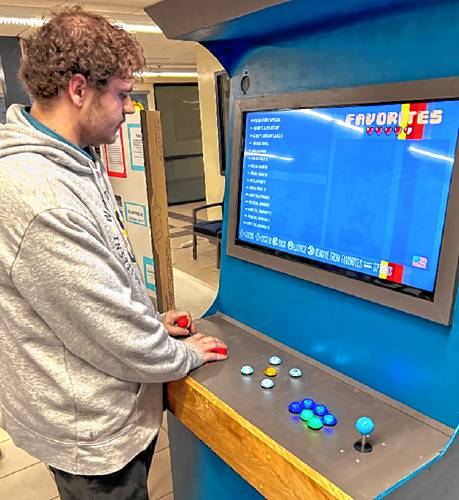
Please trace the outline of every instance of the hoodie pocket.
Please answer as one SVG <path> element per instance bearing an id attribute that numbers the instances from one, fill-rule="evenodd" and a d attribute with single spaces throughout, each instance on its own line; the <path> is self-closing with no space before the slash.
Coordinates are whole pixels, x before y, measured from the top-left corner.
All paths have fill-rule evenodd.
<path id="1" fill-rule="evenodd" d="M 124 381 L 108 375 L 87 364 L 82 365 L 81 360 L 76 357 L 72 356 L 68 361 L 68 368 L 74 391 L 74 404 L 76 412 L 76 439 L 82 443 L 100 442 L 108 440 L 136 422 L 136 401 L 140 389 L 138 383 Z"/>

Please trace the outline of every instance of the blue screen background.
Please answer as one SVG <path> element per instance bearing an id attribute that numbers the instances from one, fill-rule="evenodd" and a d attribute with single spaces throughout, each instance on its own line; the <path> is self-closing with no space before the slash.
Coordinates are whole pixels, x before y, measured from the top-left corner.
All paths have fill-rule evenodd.
<path id="1" fill-rule="evenodd" d="M 458 130 L 459 101 L 428 102 L 427 111 L 442 110 L 441 123 L 425 123 L 421 139 L 400 139 L 393 126 L 376 133 L 375 128 L 356 123 L 354 118 L 346 121 L 347 114 L 401 112 L 401 104 L 372 105 L 332 108 L 254 112 L 246 113 L 246 121 L 238 237 L 242 241 L 381 278 L 392 271 L 391 262 L 403 267 L 403 278 L 398 282 L 430 292 L 434 290 Z M 385 262 L 389 263 L 389 271 L 383 267 Z"/>

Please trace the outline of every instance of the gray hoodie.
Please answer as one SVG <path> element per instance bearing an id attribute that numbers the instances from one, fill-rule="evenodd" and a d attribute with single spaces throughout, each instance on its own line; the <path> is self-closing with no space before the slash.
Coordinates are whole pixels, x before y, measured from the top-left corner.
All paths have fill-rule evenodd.
<path id="1" fill-rule="evenodd" d="M 107 474 L 120 469 L 149 444 L 157 433 L 162 419 L 162 382 L 181 378 L 203 362 L 199 352 L 188 345 L 169 337 L 152 305 L 116 214 L 116 203 L 108 179 L 99 162 L 91 158 L 81 150 L 32 126 L 18 105 L 8 109 L 6 125 L 0 128 L 0 424 L 12 437 L 16 444 L 47 464 L 74 474 Z"/>

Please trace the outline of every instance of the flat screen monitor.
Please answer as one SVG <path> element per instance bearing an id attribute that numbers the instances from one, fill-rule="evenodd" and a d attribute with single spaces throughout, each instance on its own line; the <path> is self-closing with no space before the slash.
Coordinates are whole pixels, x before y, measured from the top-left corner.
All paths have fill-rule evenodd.
<path id="1" fill-rule="evenodd" d="M 457 272 L 457 228 L 453 213 L 456 171 L 454 167 L 459 121 L 459 89 L 450 79 L 431 81 L 278 96 L 269 98 L 240 100 L 239 105 L 234 171 L 232 232 L 228 251 L 248 260 L 446 324 L 450 324 Z M 442 256 L 445 266 L 450 259 L 453 264 L 441 272 Z"/>

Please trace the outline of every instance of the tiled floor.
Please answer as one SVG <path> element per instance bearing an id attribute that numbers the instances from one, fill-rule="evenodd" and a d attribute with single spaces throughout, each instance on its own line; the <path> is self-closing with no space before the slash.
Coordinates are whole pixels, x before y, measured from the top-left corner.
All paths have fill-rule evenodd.
<path id="1" fill-rule="evenodd" d="M 0 500 L 55 500 L 60 498 L 54 482 L 52 474 L 45 465 L 22 450 L 16 447 L 5 431 L 0 430 L 0 448 L 1 452 L 0 465 Z M 173 500 L 171 471 L 170 466 L 169 443 L 167 431 L 167 421 L 165 415 L 158 439 L 148 483 L 149 496 L 151 500 Z"/>
<path id="2" fill-rule="evenodd" d="M 4 431 L 0 431 L 0 449 L 1 453 L 0 464 L 0 498 L 7 500 L 48 500 L 58 498 L 58 492 L 50 473 L 44 464 L 32 457 L 22 450 L 14 446 L 13 442 Z"/>
<path id="3" fill-rule="evenodd" d="M 219 272 L 216 266 L 216 246 L 205 239 L 199 237 L 197 262 L 192 260 L 191 237 L 191 209 L 203 203 L 170 207 L 169 215 L 176 301 L 177 307 L 190 311 L 193 317 L 200 317 L 209 307 L 215 298 L 218 286 Z M 45 465 L 15 446 L 9 436 L 0 429 L 0 500 L 54 500 L 60 498 L 51 474 Z M 165 416 L 162 425 L 148 482 L 150 500 L 173 500 L 172 481 L 170 465 L 169 442 L 167 432 L 167 420 Z"/>

